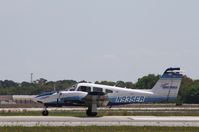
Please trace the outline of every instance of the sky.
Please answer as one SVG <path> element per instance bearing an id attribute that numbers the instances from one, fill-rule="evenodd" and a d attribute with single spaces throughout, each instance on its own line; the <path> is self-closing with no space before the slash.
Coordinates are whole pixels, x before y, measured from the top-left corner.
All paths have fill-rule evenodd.
<path id="1" fill-rule="evenodd" d="M 162 74 L 165 69 L 169 67 L 181 67 L 185 74 L 194 79 L 199 79 L 199 15 L 198 0 L 109 0 L 61 0 L 57 1 L 53 0 L 0 0 L 0 80 L 13 80 L 19 82 L 26 81 L 30 81 L 30 73 L 33 73 L 33 79 L 44 78 L 50 81 L 69 79 L 73 79 L 78 81 L 85 80 L 93 82 L 97 80 L 104 80 L 115 81 L 119 80 L 136 82 L 138 78 L 151 73 L 156 74 Z"/>

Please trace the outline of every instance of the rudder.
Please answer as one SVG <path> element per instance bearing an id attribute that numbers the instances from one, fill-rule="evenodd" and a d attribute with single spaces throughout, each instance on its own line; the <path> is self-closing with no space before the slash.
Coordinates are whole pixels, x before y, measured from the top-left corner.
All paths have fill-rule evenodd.
<path id="1" fill-rule="evenodd" d="M 166 99 L 168 100 L 172 100 L 176 99 L 176 98 L 178 94 L 182 78 L 183 75 L 180 72 L 180 68 L 170 68 L 166 69 L 166 70 L 158 81 L 152 89 L 151 91 L 156 95 L 159 96 L 168 98 Z"/>

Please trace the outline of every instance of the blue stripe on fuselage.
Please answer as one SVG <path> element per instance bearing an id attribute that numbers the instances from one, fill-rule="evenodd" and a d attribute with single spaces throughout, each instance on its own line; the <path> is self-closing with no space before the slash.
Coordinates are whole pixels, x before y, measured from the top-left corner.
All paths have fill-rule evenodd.
<path id="1" fill-rule="evenodd" d="M 40 94 L 36 96 L 36 98 L 44 96 L 46 96 L 54 94 L 56 92 L 47 92 Z"/>
<path id="2" fill-rule="evenodd" d="M 60 100 L 56 101 L 58 100 L 46 103 L 46 105 L 52 106 L 61 105 L 65 105 L 65 103 L 69 104 L 73 105 L 71 104 L 78 103 L 82 103 L 82 98 L 78 96 L 74 96 L 72 97 L 68 97 L 60 98 Z"/>
<path id="3" fill-rule="evenodd" d="M 176 97 L 153 97 L 137 96 L 133 96 L 131 97 L 127 96 L 123 96 L 118 99 L 118 97 L 115 97 L 109 98 L 109 102 L 108 105 L 118 105 L 127 104 L 144 103 L 151 103 L 168 101 L 172 101 L 176 99 Z M 68 97 L 62 98 L 58 101 L 60 102 L 55 101 L 46 103 L 50 105 L 54 105 L 56 106 L 57 104 L 64 105 L 66 102 L 72 105 L 73 104 L 81 103 L 82 106 L 84 102 L 83 102 L 82 98 L 78 96 L 73 96 L 75 97 Z"/>
<path id="4" fill-rule="evenodd" d="M 128 104 L 143 103 L 152 103 L 161 102 L 172 101 L 176 99 L 176 97 L 168 97 L 170 98 L 166 97 L 144 97 L 144 100 L 143 98 L 142 100 L 143 96 L 139 96 L 137 97 L 141 99 L 136 99 L 136 96 L 135 99 L 131 101 L 132 100 L 128 101 L 130 100 L 126 98 L 129 98 L 124 96 L 120 98 L 124 98 L 120 100 L 118 100 L 118 97 L 109 98 L 109 104 L 107 105 L 117 105 Z"/>

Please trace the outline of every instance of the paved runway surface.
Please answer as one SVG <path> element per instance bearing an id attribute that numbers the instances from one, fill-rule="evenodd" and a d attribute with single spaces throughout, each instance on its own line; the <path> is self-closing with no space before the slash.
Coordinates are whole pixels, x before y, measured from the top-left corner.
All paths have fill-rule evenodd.
<path id="1" fill-rule="evenodd" d="M 187 117 L 189 116 L 184 117 L 180 116 L 181 117 L 175 116 L 166 117 L 160 116 L 157 117 L 153 116 L 112 116 L 100 117 L 88 118 L 68 117 L 63 117 L 51 116 L 47 117 L 39 116 L 0 116 L 0 126 L 89 126 L 93 125 L 100 126 L 147 126 L 199 126 L 199 117 Z"/>
<path id="2" fill-rule="evenodd" d="M 199 107 L 159 107 L 143 108 L 125 108 L 121 107 L 123 108 L 118 107 L 110 108 L 104 107 L 106 108 L 98 108 L 98 110 L 139 110 L 137 111 L 141 110 L 146 111 L 144 110 L 149 111 L 154 111 L 158 110 L 156 111 L 163 110 L 173 110 L 177 111 L 176 110 L 180 111 L 187 110 L 199 110 Z M 4 112 L 8 111 L 13 112 L 11 111 L 16 111 L 20 112 L 21 110 L 21 112 L 26 111 L 41 111 L 44 109 L 42 108 L 0 108 L 0 111 L 4 111 Z M 75 110 L 84 111 L 88 108 L 79 108 L 76 107 L 72 108 L 48 108 L 49 111 L 59 110 L 62 111 L 71 111 Z"/>

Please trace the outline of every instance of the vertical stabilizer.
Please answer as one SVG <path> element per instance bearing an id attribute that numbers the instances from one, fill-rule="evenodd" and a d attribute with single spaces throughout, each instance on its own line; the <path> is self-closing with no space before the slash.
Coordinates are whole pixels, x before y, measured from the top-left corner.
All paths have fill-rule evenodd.
<path id="1" fill-rule="evenodd" d="M 157 96 L 166 97 L 167 99 L 168 100 L 172 100 L 177 98 L 175 97 L 177 97 L 181 82 L 182 78 L 182 74 L 180 72 L 180 68 L 170 68 L 166 69 L 166 70 L 158 81 L 152 89 L 151 91 Z"/>

